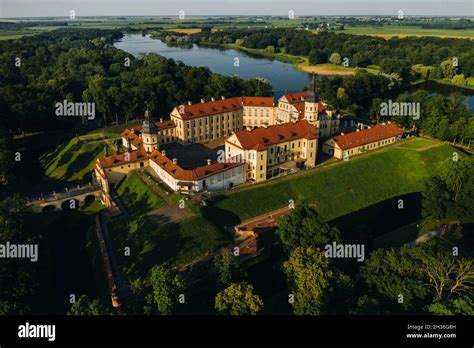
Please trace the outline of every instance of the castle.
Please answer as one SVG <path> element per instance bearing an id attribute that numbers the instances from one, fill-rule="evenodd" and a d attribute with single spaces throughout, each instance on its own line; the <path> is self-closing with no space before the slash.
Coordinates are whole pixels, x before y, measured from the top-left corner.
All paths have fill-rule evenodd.
<path id="1" fill-rule="evenodd" d="M 152 121 L 147 110 L 142 125 L 128 128 L 122 133 L 122 144 L 127 149 L 125 153 L 111 155 L 98 158 L 95 167 L 95 174 L 106 194 L 110 188 L 117 186 L 129 171 L 149 166 L 159 178 L 174 191 L 193 193 L 226 189 L 250 181 L 260 182 L 268 179 L 274 172 L 299 167 L 315 167 L 318 148 L 318 138 L 327 138 L 339 132 L 340 115 L 334 112 L 329 105 L 321 101 L 318 95 L 313 77 L 310 88 L 307 92 L 287 94 L 281 97 L 276 104 L 273 97 L 254 97 L 250 96 L 214 99 L 194 104 L 190 103 L 174 107 L 170 114 L 170 120 Z M 159 149 L 161 145 L 172 143 L 189 144 L 210 142 L 217 139 L 223 139 L 225 154 L 216 162 L 208 160 L 206 165 L 193 169 L 185 169 L 179 164 L 178 159 L 167 157 L 166 151 Z"/>

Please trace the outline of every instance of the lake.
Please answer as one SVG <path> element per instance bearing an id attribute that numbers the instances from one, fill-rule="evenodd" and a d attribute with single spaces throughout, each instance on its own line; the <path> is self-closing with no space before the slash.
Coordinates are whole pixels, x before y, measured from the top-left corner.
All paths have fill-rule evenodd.
<path id="1" fill-rule="evenodd" d="M 115 42 L 114 46 L 136 56 L 142 54 L 153 53 L 182 62 L 190 66 L 207 66 L 213 72 L 228 76 L 235 74 L 245 79 L 260 77 L 269 80 L 273 87 L 276 99 L 287 93 L 302 91 L 303 86 L 309 86 L 311 75 L 298 70 L 291 64 L 252 55 L 233 49 L 227 49 L 216 47 L 206 47 L 194 45 L 190 48 L 168 46 L 160 40 L 152 39 L 147 35 L 126 33 L 123 38 Z M 411 87 L 410 92 L 419 89 L 426 89 L 431 95 L 440 93 L 446 96 L 457 91 L 466 96 L 466 102 L 470 111 L 474 111 L 474 91 L 429 81 L 423 84 Z M 238 67 L 234 64 L 238 57 Z"/>
<path id="2" fill-rule="evenodd" d="M 242 78 L 247 79 L 258 77 L 264 78 L 270 81 L 274 89 L 275 96 L 278 98 L 286 93 L 297 92 L 301 91 L 303 86 L 308 86 L 311 78 L 310 74 L 298 70 L 291 64 L 282 62 L 275 60 L 270 60 L 249 55 L 244 52 L 232 49 L 228 49 L 204 47 L 195 45 L 191 48 L 185 48 L 165 45 L 162 41 L 138 34 L 126 34 L 123 38 L 113 44 L 114 46 L 136 56 L 142 53 L 155 53 L 165 57 L 181 61 L 185 64 L 191 66 L 208 66 L 212 72 L 218 73 L 227 76 L 236 74 Z M 239 60 L 239 66 L 234 66 L 235 58 Z"/>

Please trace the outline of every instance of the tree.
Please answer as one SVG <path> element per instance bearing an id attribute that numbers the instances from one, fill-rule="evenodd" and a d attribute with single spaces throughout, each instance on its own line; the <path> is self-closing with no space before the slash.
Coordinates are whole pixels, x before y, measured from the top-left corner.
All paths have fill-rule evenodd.
<path id="1" fill-rule="evenodd" d="M 340 233 L 337 228 L 331 227 L 327 224 L 321 222 L 318 217 L 316 211 L 304 204 L 297 206 L 292 213 L 280 219 L 278 223 L 278 230 L 277 232 L 285 249 L 288 253 L 298 247 L 320 247 L 321 249 L 327 244 L 340 241 Z"/>
<path id="2" fill-rule="evenodd" d="M 413 311 L 423 307 L 431 302 L 430 290 L 427 284 L 428 280 L 426 273 L 423 271 L 420 259 L 420 254 L 424 254 L 422 249 L 417 247 L 403 246 L 399 250 L 395 249 L 386 250 L 384 249 L 378 249 L 374 250 L 361 268 L 362 278 L 379 303 L 384 303 L 387 310 L 396 312 Z"/>
<path id="3" fill-rule="evenodd" d="M 90 300 L 87 295 L 83 294 L 71 307 L 67 314 L 67 315 L 80 316 L 88 316 L 107 315 L 111 315 L 113 312 L 102 303 L 98 299 Z"/>
<path id="4" fill-rule="evenodd" d="M 319 64 L 326 63 L 328 59 L 328 58 L 327 54 L 323 51 L 319 49 L 312 49 L 309 54 L 308 56 L 310 64 L 314 65 Z"/>
<path id="5" fill-rule="evenodd" d="M 11 138 L 9 134 L 2 128 L 0 128 L 0 184 L 6 184 L 10 182 L 13 174 L 14 164 L 14 155 L 12 149 L 11 142 Z"/>
<path id="6" fill-rule="evenodd" d="M 452 83 L 456 85 L 465 85 L 467 84 L 467 80 L 465 78 L 464 74 L 457 74 L 459 75 L 455 75 L 452 79 Z"/>
<path id="7" fill-rule="evenodd" d="M 221 314 L 232 315 L 255 315 L 263 309 L 263 302 L 259 296 L 253 293 L 253 286 L 245 282 L 232 284 L 228 287 L 216 295 L 215 302 L 215 307 Z"/>
<path id="8" fill-rule="evenodd" d="M 332 53 L 329 58 L 329 62 L 333 64 L 337 65 L 341 64 L 342 59 L 340 54 L 338 53 Z"/>
<path id="9" fill-rule="evenodd" d="M 167 265 L 155 265 L 150 272 L 150 283 L 153 290 L 151 298 L 155 305 L 158 312 L 162 315 L 167 315 L 171 314 L 180 294 L 185 289 L 184 279 Z"/>
<path id="10" fill-rule="evenodd" d="M 349 103 L 350 99 L 346 92 L 344 88 L 341 87 L 337 89 L 337 98 L 338 106 L 341 108 L 343 108 L 350 104 Z"/>
<path id="11" fill-rule="evenodd" d="M 289 259 L 283 263 L 283 271 L 286 275 L 290 290 L 294 300 L 292 304 L 294 309 L 294 313 L 300 315 L 319 315 L 323 304 L 323 296 L 325 291 L 329 286 L 334 273 L 329 267 L 329 262 L 322 251 L 308 247 L 297 247 L 290 255 Z"/>
<path id="12" fill-rule="evenodd" d="M 472 294 L 474 290 L 474 261 L 466 258 L 454 256 L 450 253 L 443 250 L 432 253 L 426 253 L 422 259 L 423 269 L 429 277 L 429 284 L 435 291 L 435 300 L 440 300 L 443 298 L 448 298 L 454 295 L 459 295 Z"/>
<path id="13" fill-rule="evenodd" d="M 423 216 L 432 216 L 437 219 L 446 219 L 460 223 L 469 223 L 474 221 L 474 213 L 472 209 L 474 205 L 474 179 L 472 174 L 474 171 L 474 159 L 463 157 L 456 153 L 452 159 L 447 159 L 439 171 L 434 175 L 426 180 L 424 189 L 422 193 L 423 197 Z"/>
<path id="14" fill-rule="evenodd" d="M 450 59 L 449 59 L 442 62 L 441 61 L 440 67 L 443 77 L 452 79 L 456 74 L 456 71 L 457 69 L 452 60 Z"/>
<path id="15" fill-rule="evenodd" d="M 427 311 L 435 315 L 467 315 L 474 316 L 474 302 L 472 294 L 471 296 L 465 296 L 457 298 L 449 298 L 444 300 L 440 300 L 435 302 L 431 304 L 427 307 Z"/>
<path id="16" fill-rule="evenodd" d="M 239 259 L 233 253 L 231 249 L 226 248 L 214 258 L 214 269 L 218 275 L 218 279 L 221 284 L 226 285 L 230 284 L 233 278 L 238 274 L 239 270 Z"/>

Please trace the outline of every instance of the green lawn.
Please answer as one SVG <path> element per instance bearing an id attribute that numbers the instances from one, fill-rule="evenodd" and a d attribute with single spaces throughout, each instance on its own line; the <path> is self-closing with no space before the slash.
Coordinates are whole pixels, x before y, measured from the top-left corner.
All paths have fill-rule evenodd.
<path id="1" fill-rule="evenodd" d="M 121 269 L 131 278 L 146 275 L 150 268 L 159 263 L 167 262 L 175 266 L 181 266 L 191 264 L 228 243 L 230 239 L 226 232 L 218 230 L 202 216 L 194 216 L 176 223 L 172 223 L 160 228 L 152 221 L 143 215 L 137 215 L 127 220 L 117 220 L 109 225 L 110 233 Z M 125 256 L 122 250 L 127 246 L 131 248 L 132 257 Z"/>
<path id="2" fill-rule="evenodd" d="M 130 217 L 126 219 L 121 219 L 114 221 L 109 225 L 110 233 L 121 269 L 131 278 L 146 275 L 149 269 L 158 263 L 167 262 L 175 266 L 181 266 L 190 264 L 230 242 L 230 237 L 223 229 L 219 230 L 201 214 L 200 208 L 190 201 L 187 205 L 188 209 L 196 215 L 178 222 L 159 227 L 145 214 L 153 209 L 165 206 L 164 200 L 150 189 L 135 172 L 130 172 L 119 187 L 117 191 L 130 213 Z M 133 257 L 128 257 L 124 255 L 123 251 L 126 246 L 131 248 Z"/>
<path id="3" fill-rule="evenodd" d="M 165 206 L 165 202 L 161 197 L 151 190 L 148 187 L 138 175 L 132 171 L 127 176 L 117 189 L 117 192 L 131 215 L 140 214 Z"/>
<path id="4" fill-rule="evenodd" d="M 207 212 L 208 218 L 216 222 L 217 226 L 235 223 L 259 215 L 286 205 L 291 198 L 296 202 L 305 202 L 314 205 L 324 220 L 328 221 L 398 195 L 421 191 L 425 179 L 431 175 L 442 161 L 451 157 L 453 148 L 447 145 L 442 145 L 422 151 L 416 151 L 399 147 L 388 148 L 381 151 L 355 158 L 346 162 L 319 168 L 281 179 L 274 180 L 262 185 L 238 190 L 229 193 L 216 195 Z"/>
<path id="5" fill-rule="evenodd" d="M 73 183 L 81 183 L 90 181 L 93 167 L 97 157 L 104 154 L 104 147 L 102 142 L 90 142 L 86 143 L 81 141 L 75 137 L 68 142 L 62 143 L 51 151 L 44 154 L 40 157 L 40 162 L 46 176 L 52 179 L 61 180 Z"/>
<path id="6" fill-rule="evenodd" d="M 437 143 L 437 141 L 429 139 L 418 138 L 411 141 L 408 141 L 402 144 L 401 146 L 405 148 L 409 148 L 418 149 L 426 147 Z"/>

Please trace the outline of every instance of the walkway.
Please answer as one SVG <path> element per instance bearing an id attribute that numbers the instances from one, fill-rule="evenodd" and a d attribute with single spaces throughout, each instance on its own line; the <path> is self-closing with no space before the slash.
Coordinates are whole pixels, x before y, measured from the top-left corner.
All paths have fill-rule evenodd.
<path id="1" fill-rule="evenodd" d="M 408 244 L 411 246 L 415 246 L 433 239 L 434 238 L 441 235 L 442 234 L 449 230 L 450 226 L 451 225 L 442 225 L 444 226 L 438 228 L 423 235 L 419 237 L 413 241 Z"/>
<path id="2" fill-rule="evenodd" d="M 250 232 L 250 233 L 254 232 L 267 230 L 276 227 L 279 220 L 283 217 L 291 213 L 294 210 L 287 206 L 244 221 L 240 224 L 234 227 L 235 232 L 237 235 L 237 240 L 241 239 L 245 235 Z"/>

